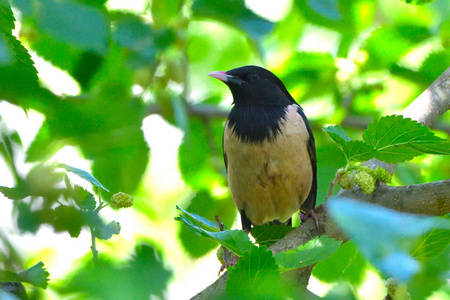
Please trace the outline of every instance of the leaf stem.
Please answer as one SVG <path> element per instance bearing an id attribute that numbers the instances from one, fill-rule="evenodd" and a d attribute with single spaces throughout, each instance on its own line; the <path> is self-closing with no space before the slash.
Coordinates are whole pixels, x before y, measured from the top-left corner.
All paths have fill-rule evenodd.
<path id="1" fill-rule="evenodd" d="M 96 248 L 96 242 L 95 229 L 92 227 L 94 226 L 89 226 L 91 234 L 91 248 L 90 246 L 93 255 L 93 259 L 94 265 L 97 265 L 98 261 L 98 252 Z"/>

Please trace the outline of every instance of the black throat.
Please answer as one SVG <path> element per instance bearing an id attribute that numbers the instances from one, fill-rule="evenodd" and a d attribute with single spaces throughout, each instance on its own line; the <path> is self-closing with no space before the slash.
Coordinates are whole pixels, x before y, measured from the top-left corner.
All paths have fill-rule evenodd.
<path id="1" fill-rule="evenodd" d="M 272 141 L 277 135 L 281 133 L 281 129 L 280 127 L 286 116 L 286 106 L 281 105 L 273 106 L 261 106 L 236 104 L 232 109 L 228 117 L 228 125 L 232 130 L 242 141 L 254 143 L 260 143 L 266 140 Z"/>

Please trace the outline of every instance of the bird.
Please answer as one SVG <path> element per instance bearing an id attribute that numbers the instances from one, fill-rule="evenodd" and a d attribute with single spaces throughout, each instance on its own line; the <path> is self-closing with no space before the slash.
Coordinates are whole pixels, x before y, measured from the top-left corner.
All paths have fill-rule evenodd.
<path id="1" fill-rule="evenodd" d="M 281 224 L 292 225 L 292 215 L 299 209 L 312 217 L 318 227 L 318 221 L 314 212 L 317 192 L 317 167 L 315 142 L 312 130 L 301 106 L 295 101 L 279 78 L 267 69 L 252 64 L 225 71 L 215 71 L 208 74 L 226 84 L 231 92 L 233 99 L 233 105 L 225 122 L 222 145 L 228 184 L 232 198 L 240 214 L 243 231 L 248 233 L 253 226 L 268 224 Z"/>

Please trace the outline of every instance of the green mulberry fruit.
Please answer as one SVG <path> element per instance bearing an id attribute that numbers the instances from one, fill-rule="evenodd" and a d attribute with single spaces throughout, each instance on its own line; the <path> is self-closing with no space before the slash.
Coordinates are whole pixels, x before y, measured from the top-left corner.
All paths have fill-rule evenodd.
<path id="1" fill-rule="evenodd" d="M 339 176 L 338 183 L 341 188 L 346 189 L 352 189 L 355 183 L 355 174 L 351 172 L 346 172 Z"/>
<path id="2" fill-rule="evenodd" d="M 363 192 L 367 194 L 371 194 L 374 191 L 375 187 L 375 179 L 367 172 L 363 170 L 364 171 L 359 170 L 355 177 L 355 183 L 360 187 Z"/>
<path id="3" fill-rule="evenodd" d="M 360 172 L 361 171 L 365 171 L 366 172 L 373 177 L 377 178 L 376 177 L 375 174 L 376 174 L 374 169 L 370 168 L 369 166 L 363 165 L 359 167 Z"/>
<path id="4" fill-rule="evenodd" d="M 130 207 L 133 205 L 133 199 L 131 195 L 121 192 L 114 194 L 111 198 L 111 206 L 116 209 Z"/>
<path id="5" fill-rule="evenodd" d="M 375 171 L 375 178 L 379 180 L 384 183 L 390 183 L 392 179 L 392 176 L 388 171 L 381 167 L 377 167 Z"/>

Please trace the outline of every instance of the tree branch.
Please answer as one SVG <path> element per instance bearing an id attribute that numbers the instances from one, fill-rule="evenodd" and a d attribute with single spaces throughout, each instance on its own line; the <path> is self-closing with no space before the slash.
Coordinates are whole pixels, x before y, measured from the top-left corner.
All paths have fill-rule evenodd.
<path id="1" fill-rule="evenodd" d="M 341 190 L 338 196 L 352 198 L 404 212 L 429 215 L 441 215 L 450 213 L 450 180 L 434 182 L 407 186 L 395 187 L 380 184 L 372 194 L 363 194 L 358 187 L 351 190 Z M 438 117 L 450 109 L 450 67 L 441 76 L 402 112 L 403 115 L 428 126 L 434 123 Z M 328 218 L 327 211 L 322 204 L 316 210 L 316 214 L 320 221 L 321 228 L 317 229 L 311 218 L 269 248 L 275 253 L 295 248 L 307 242 L 316 236 L 326 234 L 331 237 L 342 239 L 344 238 L 339 227 Z M 224 293 L 228 274 L 226 273 L 215 282 L 197 295 L 192 298 L 196 300 L 214 298 Z M 366 163 L 372 167 L 381 166 L 388 167 L 392 172 L 396 165 L 390 165 L 376 160 L 372 160 Z M 296 276 L 299 278 L 310 277 L 311 268 L 302 268 L 297 271 Z M 307 282 L 302 281 L 305 287 Z"/>

